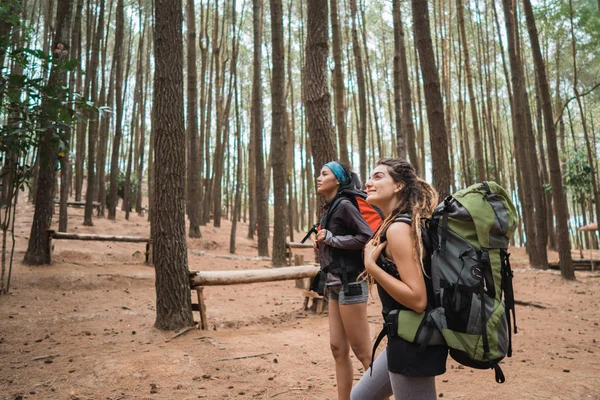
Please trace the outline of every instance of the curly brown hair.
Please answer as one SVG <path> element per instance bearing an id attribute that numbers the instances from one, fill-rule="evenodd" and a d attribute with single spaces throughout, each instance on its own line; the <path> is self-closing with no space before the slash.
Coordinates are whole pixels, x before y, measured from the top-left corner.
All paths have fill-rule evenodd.
<path id="1" fill-rule="evenodd" d="M 413 222 L 411 225 L 411 235 L 414 244 L 413 251 L 413 259 L 423 268 L 422 258 L 423 256 L 423 248 L 421 238 L 421 226 L 420 221 L 422 216 L 430 217 L 438 201 L 438 196 L 437 192 L 431 185 L 421 178 L 417 176 L 415 169 L 411 163 L 403 159 L 395 158 L 382 158 L 377 162 L 376 166 L 382 165 L 386 166 L 390 175 L 395 183 L 403 183 L 403 186 L 397 194 L 399 204 L 385 220 L 381 224 L 373 236 L 376 244 L 379 244 L 381 233 L 386 231 L 389 227 L 400 214 L 410 214 Z"/>

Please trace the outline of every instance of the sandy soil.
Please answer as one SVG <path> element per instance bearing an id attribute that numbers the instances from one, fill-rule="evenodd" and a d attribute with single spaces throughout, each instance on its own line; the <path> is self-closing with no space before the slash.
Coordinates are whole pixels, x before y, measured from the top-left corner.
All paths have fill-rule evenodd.
<path id="1" fill-rule="evenodd" d="M 333 360 L 329 351 L 327 317 L 303 311 L 303 298 L 293 281 L 209 288 L 205 289 L 210 330 L 193 330 L 173 340 L 174 332 L 163 332 L 154 328 L 155 314 L 154 269 L 143 264 L 144 244 L 57 240 L 52 266 L 29 267 L 22 264 L 33 213 L 32 205 L 21 204 L 16 226 L 17 244 L 10 294 L 0 297 L 0 399 L 273 399 L 335 399 L 336 393 Z M 545 307 L 517 306 L 518 334 L 513 337 L 514 355 L 502 364 L 508 382 L 501 385 L 494 383 L 493 372 L 462 368 L 449 359 L 447 373 L 436 380 L 439 398 L 457 399 L 600 399 L 600 310 L 600 272 L 578 272 L 576 282 L 563 281 L 558 272 L 529 270 L 524 250 L 515 248 L 512 252 L 516 298 Z M 97 218 L 94 227 L 83 227 L 83 210 L 70 209 L 69 231 L 104 234 L 147 235 L 150 228 L 146 218 L 133 214 L 128 222 L 120 211 L 117 223 Z M 189 248 L 219 254 L 228 254 L 230 223 L 224 219 L 221 228 L 202 227 L 203 239 L 188 240 Z M 269 262 L 228 260 L 205 256 L 189 255 L 190 269 L 209 270 L 268 268 Z M 256 256 L 256 242 L 245 238 L 248 228 L 244 223 L 238 229 L 238 254 Z M 369 303 L 369 317 L 372 337 L 378 333 L 381 322 L 379 301 L 374 291 Z M 360 377 L 359 363 L 353 357 L 356 380 Z M 313 258 L 310 251 L 305 251 L 307 261 Z"/>

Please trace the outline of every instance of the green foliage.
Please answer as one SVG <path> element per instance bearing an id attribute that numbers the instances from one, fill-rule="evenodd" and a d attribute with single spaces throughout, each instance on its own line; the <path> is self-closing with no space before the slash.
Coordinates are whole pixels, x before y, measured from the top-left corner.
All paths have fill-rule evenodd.
<path id="1" fill-rule="evenodd" d="M 572 193 L 575 200 L 579 203 L 583 203 L 592 198 L 591 168 L 588 162 L 586 153 L 579 151 L 572 151 L 567 158 L 566 168 L 564 174 L 565 183 L 566 185 Z"/>

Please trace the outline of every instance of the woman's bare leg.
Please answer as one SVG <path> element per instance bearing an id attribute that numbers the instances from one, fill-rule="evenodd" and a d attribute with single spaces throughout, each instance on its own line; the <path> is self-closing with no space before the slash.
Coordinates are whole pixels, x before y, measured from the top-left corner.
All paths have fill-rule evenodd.
<path id="1" fill-rule="evenodd" d="M 341 307 L 337 301 L 330 299 L 328 308 L 329 312 L 329 321 L 330 343 L 332 354 L 335 360 L 337 389 L 339 400 L 349 400 L 352 387 L 353 377 L 352 363 L 350 357 L 350 347 L 340 312 Z"/>
<path id="2" fill-rule="evenodd" d="M 355 304 L 343 304 L 339 305 L 339 311 L 346 336 L 349 343 L 355 355 L 363 365 L 365 372 L 368 368 L 371 361 L 371 354 L 372 350 L 370 329 L 367 317 L 367 302 Z"/>

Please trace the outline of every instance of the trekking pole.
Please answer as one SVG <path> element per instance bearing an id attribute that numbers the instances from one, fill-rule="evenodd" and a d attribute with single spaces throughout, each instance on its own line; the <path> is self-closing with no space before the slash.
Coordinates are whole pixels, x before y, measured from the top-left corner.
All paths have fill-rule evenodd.
<path id="1" fill-rule="evenodd" d="M 317 234 L 318 232 L 317 227 L 318 229 L 319 223 L 315 223 L 312 227 L 300 242 L 301 243 L 303 244 L 311 235 L 313 233 Z"/>

